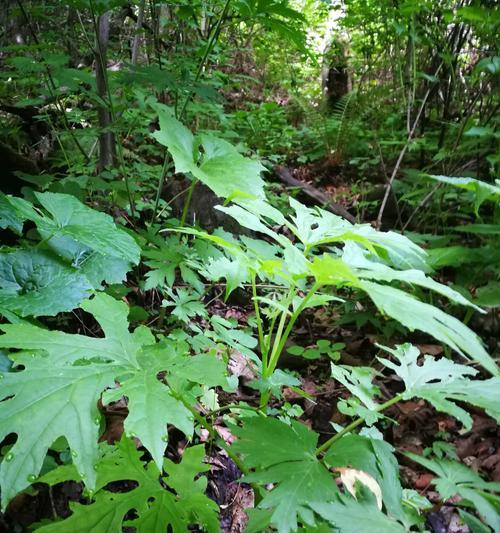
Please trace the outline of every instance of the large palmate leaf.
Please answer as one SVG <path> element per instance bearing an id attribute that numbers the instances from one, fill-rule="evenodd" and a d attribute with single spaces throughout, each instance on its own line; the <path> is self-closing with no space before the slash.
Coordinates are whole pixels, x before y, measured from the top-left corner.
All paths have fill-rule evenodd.
<path id="1" fill-rule="evenodd" d="M 438 476 L 431 481 L 445 500 L 457 495 L 473 504 L 486 523 L 491 526 L 494 532 L 500 531 L 500 482 L 486 482 L 473 470 L 458 462 L 440 459 L 428 459 L 407 451 L 406 455 Z"/>
<path id="2" fill-rule="evenodd" d="M 29 484 L 29 478 L 37 476 L 48 448 L 58 437 L 65 436 L 74 454 L 74 463 L 90 488 L 95 485 L 95 471 L 93 467 L 97 459 L 97 441 L 100 419 L 97 407 L 97 402 L 103 389 L 114 384 L 114 378 L 129 368 L 137 367 L 137 352 L 140 347 L 135 335 L 129 334 L 128 330 L 126 306 L 106 295 L 98 295 L 93 300 L 85 302 L 85 309 L 94 314 L 106 333 L 106 338 L 92 338 L 47 330 L 28 324 L 1 325 L 5 334 L 0 337 L 0 347 L 30 350 L 32 356 L 25 352 L 11 356 L 15 363 L 25 367 L 22 371 L 5 373 L 2 382 L 0 410 L 0 439 L 11 433 L 17 433 L 18 439 L 0 466 L 0 481 L 3 508 L 10 498 Z M 82 360 L 95 361 L 84 365 L 73 364 Z M 37 421 L 38 431 L 34 431 L 33 421 Z"/>
<path id="3" fill-rule="evenodd" d="M 233 450 L 242 456 L 245 466 L 255 470 L 243 480 L 263 485 L 273 484 L 272 490 L 266 492 L 257 509 L 257 513 L 252 513 L 251 531 L 264 530 L 270 524 L 281 533 L 297 530 L 298 522 L 312 527 L 318 521 L 311 510 L 347 533 L 361 530 L 356 526 L 358 514 L 364 506 L 351 497 L 341 495 L 331 474 L 326 467 L 343 469 L 354 466 L 372 476 L 382 490 L 383 500 L 388 516 L 380 512 L 374 504 L 372 511 L 376 514 L 376 523 L 385 525 L 388 531 L 400 532 L 404 531 L 398 520 L 409 524 L 401 504 L 402 490 L 398 477 L 398 466 L 389 444 L 354 435 L 344 437 L 332 447 L 321 462 L 316 455 L 317 434 L 300 423 L 294 422 L 289 425 L 278 420 L 260 417 L 254 417 L 243 420 L 243 427 L 234 428 L 233 433 L 239 438 L 232 446 Z M 339 510 L 337 525 L 328 509 Z"/>
<path id="4" fill-rule="evenodd" d="M 228 197 L 240 193 L 257 197 L 264 197 L 263 181 L 259 174 L 265 169 L 259 162 L 242 156 L 230 143 L 211 135 L 205 134 L 196 137 L 180 122 L 174 117 L 168 107 L 161 104 L 155 104 L 154 108 L 158 112 L 161 129 L 153 134 L 157 141 L 166 146 L 172 156 L 178 173 L 189 173 L 206 185 L 219 197 Z"/>
<path id="5" fill-rule="evenodd" d="M 329 502 L 333 500 L 338 491 L 332 476 L 316 457 L 315 452 L 318 435 L 299 423 L 293 421 L 291 426 L 274 419 L 258 417 L 243 420 L 243 427 L 232 430 L 238 439 L 232 446 L 235 452 L 241 454 L 247 467 L 256 470 L 243 479 L 265 485 L 269 483 L 276 484 L 272 491 L 266 494 L 258 506 L 262 509 L 270 509 L 269 521 L 282 533 L 297 530 L 297 519 L 310 524 L 314 521 L 308 505 L 313 502 Z"/>
<path id="6" fill-rule="evenodd" d="M 170 341 L 157 345 L 148 328 L 139 327 L 131 334 L 128 329 L 127 306 L 105 294 L 99 294 L 82 304 L 82 309 L 93 314 L 105 333 L 104 339 L 48 330 L 26 323 L 1 325 L 5 334 L 0 337 L 0 347 L 24 350 L 11 356 L 17 366 L 22 365 L 24 370 L 5 372 L 2 382 L 0 409 L 0 439 L 11 433 L 17 433 L 18 439 L 0 466 L 0 480 L 3 507 L 18 492 L 26 487 L 32 477 L 38 475 L 48 447 L 60 436 L 66 437 L 74 456 L 74 463 L 88 487 L 92 489 L 96 482 L 94 466 L 97 459 L 97 435 L 100 419 L 96 406 L 104 388 L 115 386 L 116 379 L 121 381 L 122 389 L 109 391 L 103 401 L 111 401 L 126 394 L 131 418 L 125 422 L 129 431 L 137 435 L 149 449 L 160 468 L 166 444 L 166 423 L 178 424 L 179 429 L 190 433 L 192 429 L 191 415 L 182 402 L 174 398 L 171 387 L 166 383 L 172 371 L 172 383 L 190 400 L 189 383 L 200 383 L 200 375 L 207 376 L 207 385 L 212 386 L 225 381 L 223 363 L 211 356 L 188 357 L 187 347 Z M 162 382 L 153 383 L 161 371 L 165 376 Z M 39 421 L 39 432 L 33 431 L 33 420 Z"/>
<path id="7" fill-rule="evenodd" d="M 237 205 L 218 208 L 235 219 L 244 227 L 262 233 L 276 242 L 272 256 L 262 260 L 248 252 L 244 247 L 215 235 L 192 231 L 188 232 L 207 239 L 224 249 L 225 253 L 234 257 L 236 262 L 219 261 L 214 274 L 225 275 L 231 289 L 249 278 L 250 272 L 284 286 L 294 285 L 303 289 L 307 278 L 313 275 L 318 285 L 351 286 L 365 291 L 381 311 L 410 329 L 418 329 L 433 336 L 472 360 L 476 361 L 493 374 L 499 373 L 497 365 L 485 350 L 476 334 L 454 317 L 429 304 L 420 301 L 404 291 L 372 281 L 407 283 L 426 288 L 443 295 L 456 303 L 480 309 L 458 292 L 426 276 L 425 271 L 429 270 L 425 252 L 406 237 L 393 232 L 379 232 L 366 225 L 354 225 L 328 212 L 308 208 L 293 199 L 289 201 L 296 214 L 289 221 L 277 210 L 262 200 L 241 199 Z M 284 235 L 275 231 L 275 224 L 285 225 L 302 243 L 297 245 Z M 317 254 L 317 248 L 328 249 L 329 253 Z M 331 248 L 338 243 L 344 248 Z M 280 308 L 278 301 L 274 308 Z"/>
<path id="8" fill-rule="evenodd" d="M 46 280 L 64 277 L 70 267 L 75 276 L 75 284 L 84 277 L 89 285 L 95 289 L 100 289 L 103 281 L 110 283 L 121 283 L 132 266 L 139 263 L 140 250 L 136 242 L 127 232 L 117 227 L 110 216 L 85 206 L 71 195 L 55 193 L 35 193 L 38 200 L 47 211 L 40 210 L 24 199 L 7 196 L 3 198 L 20 221 L 29 220 L 34 222 L 42 239 L 39 249 L 47 249 L 56 254 L 67 264 L 66 268 L 60 262 L 60 272 L 56 272 L 55 263 Z M 84 298 L 77 299 L 75 295 L 71 298 L 66 298 L 66 293 L 62 290 L 58 312 L 75 308 Z M 51 299 L 39 299 L 38 306 L 33 314 L 41 315 L 55 314 L 50 309 Z M 71 301 L 73 307 L 69 307 Z"/>
<path id="9" fill-rule="evenodd" d="M 486 351 L 477 335 L 460 321 L 433 306 L 418 300 L 401 290 L 391 287 L 363 280 L 357 285 L 367 293 L 379 309 L 411 330 L 417 329 L 425 332 L 448 345 L 461 354 L 479 363 L 493 375 L 498 375 L 500 372 L 495 362 Z"/>
<path id="10" fill-rule="evenodd" d="M 352 268 L 357 276 L 361 278 L 387 282 L 394 281 L 398 281 L 420 286 L 426 288 L 443 295 L 458 304 L 470 306 L 481 312 L 481 309 L 465 298 L 463 295 L 444 284 L 438 282 L 427 276 L 420 270 L 415 269 L 401 270 L 396 270 L 374 258 L 370 258 L 366 252 L 359 246 L 352 242 L 347 242 L 343 250 L 342 260 Z"/>
<path id="11" fill-rule="evenodd" d="M 394 371 L 401 377 L 405 384 L 404 399 L 410 399 L 414 397 L 422 398 L 428 401 L 437 409 L 448 413 L 460 420 L 468 431 L 472 426 L 472 417 L 465 411 L 455 402 L 466 402 L 484 409 L 491 416 L 500 422 L 500 377 L 493 377 L 487 380 L 475 381 L 468 378 L 477 374 L 476 370 L 468 366 L 457 364 L 446 358 L 436 359 L 428 355 L 423 358 L 423 362 L 419 365 L 417 361 L 420 354 L 419 350 L 410 344 L 404 344 L 393 349 L 382 347 L 395 357 L 399 364 L 382 358 L 378 358 L 382 363 Z"/>
<path id="12" fill-rule="evenodd" d="M 334 526 L 336 531 L 340 533 L 403 533 L 407 530 L 402 525 L 379 510 L 373 502 L 368 502 L 365 500 L 359 501 L 343 496 L 339 496 L 337 501 L 331 502 L 327 504 L 323 502 L 317 502 L 310 504 L 310 507 L 320 516 Z"/>
<path id="13" fill-rule="evenodd" d="M 18 234 L 22 234 L 23 225 L 23 221 L 18 215 L 14 207 L 10 203 L 8 198 L 5 194 L 0 191 L 0 228 L 2 229 L 9 228 L 13 231 Z"/>
<path id="14" fill-rule="evenodd" d="M 295 211 L 295 216 L 291 217 L 294 223 L 287 225 L 308 249 L 318 246 L 338 242 L 357 242 L 374 251 L 377 250 L 397 268 L 417 268 L 421 270 L 428 270 L 426 262 L 426 252 L 403 235 L 391 231 L 387 232 L 376 231 L 370 224 L 352 224 L 346 220 L 325 210 L 308 208 L 290 197 L 290 205 Z"/>
<path id="15" fill-rule="evenodd" d="M 89 288 L 100 289 L 103 281 L 114 284 L 123 281 L 131 266 L 139 262 L 140 250 L 134 239 L 122 229 L 118 228 L 110 216 L 85 206 L 71 195 L 55 193 L 35 193 L 39 202 L 47 211 L 42 211 L 24 199 L 2 195 L 0 199 L 0 221 L 8 217 L 4 222 L 18 230 L 22 229 L 22 222 L 29 219 L 35 223 L 42 240 L 37 249 L 18 251 L 2 255 L 0 290 L 2 294 L 0 305 L 5 309 L 24 316 L 54 315 L 62 311 L 68 311 L 78 306 L 81 301 L 90 295 Z"/>
<path id="16" fill-rule="evenodd" d="M 0 253 L 0 308 L 5 308 L 21 316 L 54 315 L 63 311 L 69 311 L 77 307 L 82 300 L 89 296 L 92 285 L 78 270 L 65 263 L 50 251 L 32 250 L 19 250 L 8 253 Z"/>
<path id="17" fill-rule="evenodd" d="M 488 200 L 494 202 L 500 202 L 500 187 L 498 184 L 494 185 L 469 177 L 451 177 L 439 175 L 427 175 L 425 176 L 439 182 L 451 185 L 455 187 L 470 191 L 474 193 L 475 201 L 475 206 L 476 214 L 483 202 Z"/>
<path id="18" fill-rule="evenodd" d="M 348 242 L 357 242 L 388 260 L 397 268 L 417 268 L 421 270 L 429 270 L 426 261 L 426 252 L 403 235 L 393 232 L 385 232 L 377 231 L 368 224 L 353 224 L 346 220 L 327 211 L 317 208 L 309 208 L 290 197 L 290 206 L 296 214 L 287 219 L 279 211 L 263 201 L 247 199 L 237 200 L 238 206 L 222 207 L 217 208 L 233 217 L 244 227 L 266 234 L 278 242 L 283 246 L 288 239 L 272 230 L 268 221 L 278 225 L 285 225 L 304 244 L 306 256 L 313 248 L 323 245 Z"/>
<path id="19" fill-rule="evenodd" d="M 41 205 L 47 210 L 48 214 L 43 213 L 28 202 L 20 198 L 9 197 L 10 202 L 22 218 L 33 221 L 36 225 L 38 230 L 49 246 L 62 256 L 68 259 L 75 259 L 73 249 L 76 243 L 105 256 L 111 256 L 135 264 L 139 263 L 140 255 L 140 248 L 130 235 L 116 226 L 112 218 L 106 214 L 87 207 L 71 195 L 47 192 L 35 194 Z"/>
<path id="20" fill-rule="evenodd" d="M 154 243 L 159 247 L 155 248 L 150 247 L 143 250 L 143 256 L 150 260 L 144 263 L 152 269 L 146 274 L 145 289 L 149 289 L 166 286 L 171 288 L 174 283 L 177 272 L 179 272 L 184 282 L 193 286 L 198 292 L 202 293 L 204 286 L 198 276 L 188 265 L 189 260 L 191 256 L 195 255 L 193 250 L 185 243 L 180 240 L 179 235 L 168 235 L 165 240 L 161 239 Z M 217 253 L 221 253 L 220 252 L 214 248 Z"/>
<path id="21" fill-rule="evenodd" d="M 96 465 L 96 491 L 93 495 L 94 501 L 89 505 L 71 504 L 72 515 L 65 520 L 40 527 L 37 531 L 43 533 L 61 533 L 69 531 L 77 533 L 121 533 L 124 527 L 132 527 L 138 533 L 163 533 L 168 530 L 174 533 L 183 533 L 189 530 L 189 526 L 200 525 L 210 533 L 219 531 L 218 509 L 216 503 L 205 496 L 207 478 L 198 476 L 209 470 L 209 466 L 203 463 L 205 454 L 203 445 L 187 448 L 184 452 L 181 463 L 175 464 L 169 460 L 165 460 L 164 467 L 167 475 L 161 475 L 161 471 L 153 461 L 145 465 L 141 460 L 141 454 L 130 439 L 123 437 L 117 448 L 104 446 L 104 455 Z M 42 477 L 37 481 L 52 484 L 64 481 L 81 479 L 73 466 L 63 466 Z M 122 480 L 133 481 L 138 485 L 126 493 L 110 492 L 104 488 L 111 482 Z M 126 515 L 133 509 L 137 517 L 133 519 L 126 519 Z"/>
<path id="22" fill-rule="evenodd" d="M 324 458 L 325 463 L 332 468 L 339 468 L 352 467 L 369 474 L 376 480 L 382 491 L 383 502 L 388 514 L 393 517 L 404 522 L 406 518 L 402 503 L 402 489 L 399 479 L 397 460 L 393 454 L 393 449 L 386 441 L 350 434 L 343 437 L 331 446 Z"/>
<path id="23" fill-rule="evenodd" d="M 106 391 L 103 400 L 106 403 L 117 401 L 123 396 L 128 397 L 129 412 L 125 422 L 125 429 L 128 435 L 137 435 L 143 444 L 150 452 L 156 463 L 161 465 L 165 448 L 165 444 L 168 438 L 166 427 L 168 423 L 173 424 L 187 435 L 192 435 L 194 429 L 192 414 L 180 401 L 172 397 L 169 390 L 157 379 L 155 374 L 148 372 L 141 372 L 126 380 L 121 387 L 110 391 Z"/>

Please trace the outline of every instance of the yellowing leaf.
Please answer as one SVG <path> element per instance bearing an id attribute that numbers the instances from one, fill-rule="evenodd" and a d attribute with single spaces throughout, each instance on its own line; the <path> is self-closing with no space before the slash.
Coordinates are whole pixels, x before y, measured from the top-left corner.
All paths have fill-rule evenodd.
<path id="1" fill-rule="evenodd" d="M 376 498 L 377 506 L 381 511 L 383 502 L 381 489 L 376 480 L 366 472 L 352 468 L 337 468 L 333 469 L 340 474 L 340 478 L 344 486 L 352 496 L 356 498 L 356 482 L 362 483 L 364 485 L 372 491 Z"/>

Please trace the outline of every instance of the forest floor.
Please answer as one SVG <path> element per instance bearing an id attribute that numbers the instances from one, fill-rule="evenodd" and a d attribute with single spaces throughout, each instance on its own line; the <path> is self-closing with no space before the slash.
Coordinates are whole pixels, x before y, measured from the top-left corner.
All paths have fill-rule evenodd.
<path id="1" fill-rule="evenodd" d="M 500 481 L 500 429 L 493 420 L 480 411 L 466 406 L 473 419 L 473 428 L 465 433 L 454 418 L 438 412 L 424 401 L 402 401 L 387 411 L 386 416 L 396 424 L 379 424 L 385 439 L 397 450 L 403 486 L 415 490 L 430 501 L 433 506 L 427 516 L 427 528 L 435 533 L 466 533 L 470 531 L 461 521 L 453 500 L 443 501 L 432 486 L 433 476 L 404 456 L 403 452 L 413 452 L 424 456 L 432 450 L 433 454 L 457 458 L 492 481 Z M 295 389 L 286 388 L 281 401 L 275 400 L 271 407 L 281 407 L 286 403 L 291 411 L 300 407 L 301 421 L 320 434 L 320 440 L 324 441 L 334 433 L 332 424 L 345 424 L 349 419 L 336 408 L 337 401 L 348 396 L 345 389 L 330 378 L 330 360 L 327 356 L 310 360 L 285 354 L 280 366 L 299 372 L 303 394 L 298 394 Z M 370 317 L 370 313 L 358 302 L 348 321 L 321 309 L 311 310 L 303 314 L 290 345 L 313 346 L 319 339 L 327 339 L 332 343 L 339 343 L 340 359 L 342 363 L 355 366 L 377 366 L 375 342 L 384 342 L 380 330 Z M 50 488 L 42 484 L 14 498 L 0 522 L 0 531 L 8 533 L 23 532 L 42 520 L 67 517 L 71 514 L 70 503 L 76 501 L 85 503 L 82 483 L 66 482 Z M 253 506 L 254 494 L 250 486 L 239 482 L 240 471 L 223 450 L 213 448 L 209 457 L 211 471 L 209 475 L 208 495 L 220 505 L 221 530 L 228 533 L 243 532 L 247 519 L 243 509 Z M 332 179 L 332 168 L 327 165 L 308 165 L 290 169 L 294 177 L 305 183 L 312 184 L 348 209 L 353 207 L 359 197 L 351 193 L 346 179 L 339 175 Z M 250 362 L 238 352 L 232 352 L 228 371 L 238 377 L 240 385 L 234 394 L 220 393 L 220 405 L 235 404 L 242 401 L 258 407 L 259 393 L 246 384 L 256 376 Z M 209 313 L 236 320 L 244 327 L 253 311 L 249 293 L 239 288 L 225 303 L 222 291 L 207 295 Z M 100 440 L 112 443 L 120 439 L 127 408 L 119 402 L 105 410 L 106 429 Z M 398 331 L 390 332 L 391 342 L 408 340 L 418 346 L 422 353 L 441 355 L 444 349 L 420 333 L 398 338 Z M 187 443 L 181 433 L 175 430 L 170 435 L 167 455 L 175 461 Z M 390 397 L 400 392 L 400 382 L 381 373 L 376 383 L 384 395 Z M 216 432 L 229 444 L 234 440 L 222 417 L 214 420 Z M 114 488 L 118 493 L 133 489 L 131 482 L 120 482 Z M 291 192 L 283 185 L 278 185 L 276 191 Z M 82 327 L 79 321 L 73 325 L 76 332 Z M 209 439 L 202 431 L 199 437 L 201 441 Z"/>

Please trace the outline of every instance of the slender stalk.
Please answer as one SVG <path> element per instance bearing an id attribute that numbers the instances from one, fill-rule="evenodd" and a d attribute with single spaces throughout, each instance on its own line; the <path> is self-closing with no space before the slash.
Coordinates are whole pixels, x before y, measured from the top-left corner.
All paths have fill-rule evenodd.
<path id="1" fill-rule="evenodd" d="M 252 292 L 254 307 L 257 323 L 258 334 L 259 340 L 259 346 L 261 351 L 262 361 L 262 367 L 265 368 L 267 367 L 267 361 L 268 351 L 266 348 L 262 323 L 262 319 L 260 313 L 260 311 L 257 299 L 257 295 L 256 276 L 255 272 L 252 272 Z"/>
<path id="2" fill-rule="evenodd" d="M 184 227 L 187 216 L 191 202 L 192 197 L 196 184 L 198 181 L 197 179 L 193 177 L 188 192 L 185 203 L 184 204 L 182 213 L 181 217 L 180 226 L 181 228 Z"/>
<path id="3" fill-rule="evenodd" d="M 103 48 L 100 37 L 99 26 L 95 13 L 92 0 L 90 0 L 89 4 L 92 17 L 92 21 L 95 33 L 96 34 L 97 56 L 103 76 L 103 80 L 108 100 L 109 110 L 112 124 L 116 124 L 116 115 L 112 98 L 110 86 L 107 71 L 107 65 L 105 61 L 105 51 Z M 116 146 L 120 169 L 124 179 L 127 194 L 129 201 L 132 218 L 135 218 L 135 203 L 131 191 L 128 176 L 126 171 L 122 145 L 120 139 L 116 138 L 115 146 Z"/>
<path id="4" fill-rule="evenodd" d="M 150 224 L 153 225 L 157 212 L 162 191 L 164 186 L 166 174 L 167 174 L 170 158 L 169 160 L 168 153 L 166 153 L 163 164 L 162 168 L 158 187 L 156 193 L 155 202 L 153 212 L 151 219 Z"/>
<path id="5" fill-rule="evenodd" d="M 279 358 L 278 348 L 281 342 L 281 340 L 288 313 L 289 302 L 287 302 L 286 309 L 282 313 L 278 326 L 276 335 L 268 364 L 262 368 L 262 376 L 264 379 L 269 378 L 272 374 Z M 268 389 L 261 394 L 259 408 L 262 412 L 269 402 L 270 396 L 270 390 Z"/>
<path id="6" fill-rule="evenodd" d="M 265 337 L 265 349 L 267 354 L 269 354 L 269 351 L 271 347 L 271 342 L 277 318 L 277 314 L 276 314 L 272 317 L 271 322 L 268 331 L 267 340 Z"/>
<path id="7" fill-rule="evenodd" d="M 286 320 L 288 313 L 288 308 L 293 298 L 294 293 L 292 288 L 286 299 L 286 309 L 282 313 L 275 338 L 273 343 L 273 347 L 267 366 L 263 365 L 262 374 L 263 378 L 269 378 L 275 370 L 282 352 L 295 323 L 299 316 L 306 307 L 309 301 L 320 288 L 320 284 L 314 284 L 310 291 L 293 313 L 285 329 Z M 268 390 L 262 393 L 260 401 L 260 409 L 262 410 L 266 407 L 270 397 L 270 391 Z"/>
<path id="8" fill-rule="evenodd" d="M 282 311 L 275 338 L 273 343 L 273 347 L 271 352 L 268 366 L 263 370 L 263 377 L 269 377 L 273 372 L 279 358 L 280 353 L 279 349 L 285 329 L 286 320 L 289 313 L 288 309 L 293 295 L 292 289 L 288 295 L 286 299 L 285 304 L 286 309 Z"/>
<path id="9" fill-rule="evenodd" d="M 226 0 L 226 1 L 220 16 L 217 22 L 214 30 L 207 44 L 203 57 L 198 66 L 198 67 L 193 84 L 197 83 L 200 78 L 206 63 L 215 43 L 218 38 L 223 20 L 225 17 L 229 8 L 230 0 Z M 181 227 L 184 227 L 185 222 L 195 187 L 198 180 L 193 177 L 188 193 L 181 217 Z M 194 91 L 191 89 L 188 94 L 179 113 L 176 113 L 178 119 L 180 120 L 184 114 L 187 108 L 187 106 L 193 95 Z M 159 188 L 163 186 L 160 179 Z"/>
<path id="10" fill-rule="evenodd" d="M 67 118 L 65 109 L 59 99 L 57 92 L 57 88 L 49 68 L 44 64 L 46 78 L 48 82 L 47 86 L 51 95 L 54 99 L 57 108 L 60 113 L 66 130 L 82 155 L 83 155 L 85 162 L 89 161 L 88 157 L 70 125 Z M 36 45 L 40 47 L 40 42 L 28 16 L 23 4 L 21 0 L 16 0 L 26 22 L 28 28 Z M 56 134 L 59 144 L 62 144 L 57 134 Z"/>
<path id="11" fill-rule="evenodd" d="M 345 435 L 351 432 L 365 421 L 365 417 L 360 417 L 351 423 L 338 433 L 329 439 L 315 450 L 315 456 L 319 456 Z M 379 405 L 374 411 L 376 412 L 380 412 L 401 401 L 403 395 L 397 395 L 389 400 Z"/>
<path id="12" fill-rule="evenodd" d="M 278 346 L 276 360 L 272 369 L 271 373 L 274 371 L 282 351 L 296 321 L 311 299 L 322 286 L 319 284 L 314 284 L 310 291 L 306 296 L 293 314 L 290 320 Z"/>
<path id="13" fill-rule="evenodd" d="M 172 396 L 179 401 L 188 409 L 199 424 L 207 430 L 212 440 L 217 441 L 217 443 L 229 456 L 243 474 L 248 474 L 248 470 L 236 454 L 233 453 L 230 448 L 220 437 L 212 425 L 207 421 L 205 417 L 198 412 L 193 406 L 188 403 L 182 395 L 177 393 L 172 388 L 171 390 Z"/>

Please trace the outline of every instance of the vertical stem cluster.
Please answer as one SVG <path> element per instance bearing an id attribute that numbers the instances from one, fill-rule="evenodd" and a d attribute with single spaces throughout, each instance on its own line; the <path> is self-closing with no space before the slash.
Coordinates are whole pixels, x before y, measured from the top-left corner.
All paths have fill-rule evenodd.
<path id="1" fill-rule="evenodd" d="M 264 334 L 264 327 L 257 300 L 256 282 L 255 275 L 252 278 L 252 289 L 254 305 L 258 329 L 259 341 L 262 357 L 262 378 L 264 382 L 270 378 L 275 371 L 281 355 L 292 330 L 298 318 L 302 312 L 308 305 L 312 297 L 317 293 L 321 286 L 316 283 L 310 290 L 293 312 L 289 310 L 291 304 L 295 295 L 295 287 L 291 287 L 282 304 L 284 308 L 279 316 L 278 326 L 274 334 L 274 328 L 277 317 L 272 321 L 268 331 L 267 340 Z M 270 398 L 270 390 L 266 389 L 261 395 L 260 402 L 260 409 L 264 410 L 268 403 Z"/>

